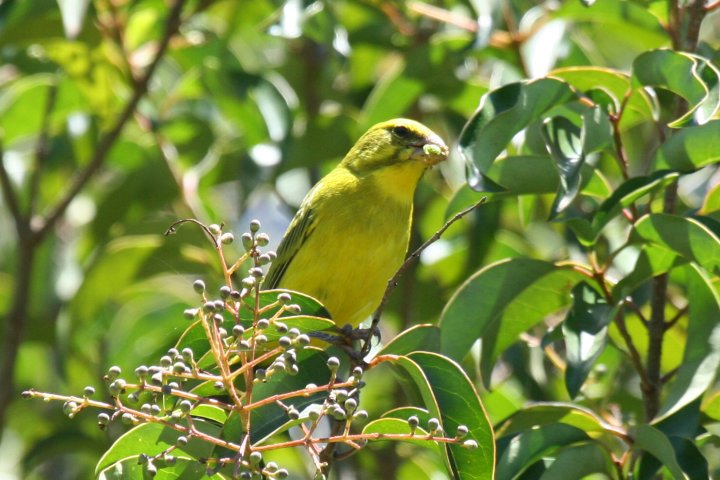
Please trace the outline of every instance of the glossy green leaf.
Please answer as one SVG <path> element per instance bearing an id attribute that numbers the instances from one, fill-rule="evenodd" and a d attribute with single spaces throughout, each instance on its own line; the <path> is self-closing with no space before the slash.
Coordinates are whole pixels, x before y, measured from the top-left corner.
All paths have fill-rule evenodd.
<path id="1" fill-rule="evenodd" d="M 655 169 L 671 168 L 685 172 L 694 171 L 705 166 L 714 164 L 720 161 L 720 120 L 712 120 L 702 125 L 687 127 L 675 132 L 658 150 L 655 157 Z"/>
<path id="2" fill-rule="evenodd" d="M 565 103 L 573 99 L 574 95 L 566 83 L 552 78 L 544 78 L 526 83 L 515 83 L 504 86 L 485 95 L 482 100 L 479 108 L 465 126 L 459 140 L 460 150 L 468 163 L 468 179 L 470 186 L 477 190 L 481 178 L 487 171 L 516 133 L 520 131 L 533 121 L 537 120 L 552 107 Z"/>
<path id="3" fill-rule="evenodd" d="M 638 426 L 635 436 L 635 448 L 643 450 L 649 453 L 663 464 L 677 480 L 689 479 L 678 463 L 673 447 L 668 437 L 655 427 L 645 424 Z"/>
<path id="4" fill-rule="evenodd" d="M 565 372 L 565 382 L 569 395 L 573 398 L 577 396 L 593 365 L 606 346 L 608 327 L 613 318 L 615 309 L 607 303 L 603 296 L 586 282 L 581 282 L 572 289 L 573 304 L 562 326 L 562 330 L 565 338 L 567 364 Z"/>
<path id="5" fill-rule="evenodd" d="M 44 107 L 49 90 L 55 78 L 48 74 L 36 74 L 38 75 L 27 76 L 5 87 L 0 94 L 0 126 L 3 136 L 3 144 L 5 149 L 13 145 L 13 142 L 38 132 L 42 123 Z"/>
<path id="6" fill-rule="evenodd" d="M 564 4 L 555 12 L 555 16 L 580 25 L 587 23 L 599 28 L 608 35 L 602 39 L 609 43 L 621 40 L 627 47 L 638 48 L 642 50 L 659 47 L 667 43 L 667 32 L 657 17 L 648 9 L 644 5 L 624 2 L 620 0 L 597 1 L 590 9 L 578 2 L 569 2 Z M 614 39 L 611 35 L 621 31 L 625 32 L 621 39 Z"/>
<path id="7" fill-rule="evenodd" d="M 428 410 L 422 408 L 411 406 L 413 407 L 399 407 L 386 412 L 382 416 L 382 418 L 393 418 L 402 420 L 406 420 L 412 416 L 417 416 L 421 423 L 422 424 L 426 424 L 430 417 Z"/>
<path id="8" fill-rule="evenodd" d="M 604 226 L 619 214 L 623 208 L 629 207 L 636 201 L 644 196 L 657 191 L 675 181 L 680 176 L 676 172 L 664 171 L 659 171 L 649 176 L 643 177 L 634 177 L 626 181 L 617 188 L 610 197 L 606 199 L 600 207 L 593 219 L 592 225 L 596 236 L 599 235 Z"/>
<path id="9" fill-rule="evenodd" d="M 486 383 L 495 361 L 505 349 L 517 341 L 520 334 L 540 322 L 547 315 L 556 311 L 569 303 L 569 292 L 573 285 L 585 278 L 570 268 L 559 267 L 551 263 L 525 258 L 515 258 L 501 261 L 487 266 L 469 278 L 455 293 L 445 306 L 440 318 L 441 340 L 441 351 L 456 359 L 462 359 L 476 340 L 482 338 L 482 358 L 480 366 Z"/>
<path id="10" fill-rule="evenodd" d="M 493 479 L 495 453 L 494 439 L 491 426 L 478 395 L 466 374 L 456 363 L 444 356 L 427 352 L 415 352 L 407 356 L 396 356 L 392 361 L 403 368 L 410 376 L 419 390 L 429 414 L 440 420 L 444 433 L 452 436 L 459 425 L 465 425 L 469 431 L 467 439 L 476 440 L 478 449 L 469 449 L 459 445 L 443 445 L 447 466 L 454 479 Z"/>
<path id="11" fill-rule="evenodd" d="M 688 259 L 697 263 L 708 271 L 716 273 L 720 272 L 720 238 L 712 231 L 696 219 L 668 214 L 649 214 L 639 219 L 634 226 L 634 234 L 647 241 L 663 246 Z"/>
<path id="12" fill-rule="evenodd" d="M 409 435 L 411 430 L 406 420 L 395 418 L 382 418 L 369 422 L 363 429 L 362 434 L 376 434 Z M 439 450 L 440 447 L 438 443 L 433 441 L 421 438 L 428 434 L 427 429 L 425 425 L 421 425 L 415 429 L 416 439 L 404 439 L 401 441 L 415 444 L 420 447 L 431 448 L 437 450 L 439 454 L 443 454 Z"/>
<path id="13" fill-rule="evenodd" d="M 96 475 L 112 465 L 129 457 L 136 457 L 141 454 L 152 456 L 161 453 L 176 443 L 177 438 L 183 434 L 158 423 L 143 423 L 130 430 L 117 439 L 97 463 L 96 470 Z M 185 445 L 174 450 L 176 455 L 183 455 L 196 460 L 210 456 L 215 447 L 211 444 L 194 437 L 189 437 L 189 442 Z M 218 437 L 220 433 L 220 425 L 197 418 L 193 422 L 194 427 L 206 434 Z M 188 425 L 184 421 L 180 424 Z"/>
<path id="14" fill-rule="evenodd" d="M 542 131 L 546 146 L 552 158 L 559 173 L 559 188 L 551 209 L 550 219 L 554 219 L 569 206 L 579 192 L 581 180 L 580 170 L 585 160 L 585 153 L 582 149 L 580 128 L 564 117 L 554 117 L 544 121 Z"/>
<path id="15" fill-rule="evenodd" d="M 186 478 L 196 480 L 212 479 L 221 480 L 231 478 L 220 473 L 215 474 L 211 476 L 207 476 L 207 467 L 193 458 L 186 458 L 179 454 L 172 466 L 168 466 L 162 461 L 157 462 L 158 472 L 154 478 L 160 480 L 167 480 L 179 478 Z M 114 464 L 106 468 L 97 475 L 98 480 L 124 480 L 149 478 L 146 472 L 146 465 L 139 465 L 137 457 L 130 457 Z"/>
<path id="16" fill-rule="evenodd" d="M 560 185 L 558 171 L 551 156 L 535 155 L 512 155 L 495 160 L 487 173 L 486 177 L 502 188 L 502 192 L 494 195 L 498 197 L 505 195 L 541 194 L 557 192 Z M 588 165 L 583 163 L 580 170 L 581 191 L 583 194 L 605 196 L 609 195 L 609 189 L 599 172 Z M 474 192 L 467 197 L 476 198 L 478 194 Z"/>
<path id="17" fill-rule="evenodd" d="M 512 439 L 504 450 L 498 461 L 496 480 L 511 480 L 519 475 L 526 469 L 546 454 L 556 451 L 564 446 L 583 441 L 589 440 L 588 435 L 583 431 L 575 427 L 564 424 L 553 424 L 542 426 L 517 435 Z"/>
<path id="18" fill-rule="evenodd" d="M 711 278 L 703 271 L 692 266 L 684 267 L 688 275 L 688 289 L 689 320 L 685 350 L 682 361 L 659 412 L 656 418 L 661 419 L 671 415 L 701 396 L 712 386 L 720 366 L 720 298 Z"/>
<path id="19" fill-rule="evenodd" d="M 633 66 L 633 74 L 640 84 L 647 86 L 659 87 L 672 91 L 687 101 L 690 107 L 687 113 L 670 124 L 675 127 L 684 126 L 694 121 L 698 124 L 704 124 L 717 113 L 720 106 L 720 97 L 718 88 L 720 81 L 720 71 L 704 58 L 688 53 L 662 49 L 644 53 L 635 59 Z"/>
<path id="20" fill-rule="evenodd" d="M 574 480 L 584 478 L 593 474 L 600 474 L 614 479 L 618 478 L 617 471 L 613 465 L 613 461 L 608 452 L 595 443 L 583 443 L 579 445 L 571 446 L 562 450 L 555 458 L 553 462 L 542 475 L 541 480 Z"/>
<path id="21" fill-rule="evenodd" d="M 623 115 L 620 123 L 625 129 L 642 121 L 652 121 L 654 114 L 654 106 L 652 101 L 643 89 L 633 89 L 629 76 L 621 71 L 595 66 L 586 67 L 567 67 L 552 71 L 550 75 L 563 80 L 581 92 L 592 95 L 593 91 L 599 91 L 608 95 L 612 100 L 612 113 L 616 113 L 623 109 Z"/>
<path id="22" fill-rule="evenodd" d="M 657 245 L 650 243 L 642 245 L 642 246 L 634 266 L 629 274 L 618 282 L 612 289 L 612 295 L 614 300 L 618 302 L 633 292 L 637 288 L 645 282 L 658 275 L 665 273 L 678 266 L 685 264 L 688 260 L 668 249 L 662 246 Z"/>
<path id="23" fill-rule="evenodd" d="M 378 355 L 386 354 L 405 355 L 415 351 L 435 351 L 439 350 L 440 342 L 440 331 L 438 327 L 434 325 L 416 325 L 398 334 L 392 339 L 382 348 Z"/>
<path id="24" fill-rule="evenodd" d="M 606 422 L 591 410 L 574 404 L 558 402 L 545 402 L 543 403 L 534 403 L 519 410 L 503 422 L 496 431 L 498 438 L 513 436 L 536 427 L 557 424 L 569 425 L 585 432 L 596 438 L 606 432 L 616 434 L 617 430 Z"/>

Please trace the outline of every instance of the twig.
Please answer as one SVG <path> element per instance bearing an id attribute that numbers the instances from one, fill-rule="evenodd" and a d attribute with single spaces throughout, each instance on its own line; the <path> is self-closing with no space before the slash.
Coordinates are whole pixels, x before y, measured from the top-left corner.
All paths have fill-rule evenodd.
<path id="1" fill-rule="evenodd" d="M 705 5 L 705 11 L 709 13 L 710 12 L 720 7 L 720 0 L 717 0 Z"/>
<path id="2" fill-rule="evenodd" d="M 22 213 L 18 202 L 17 193 L 16 193 L 4 164 L 4 152 L 2 143 L 0 141 L 0 184 L 4 201 L 8 208 L 15 224 L 19 240 L 23 241 L 29 232 L 27 222 Z"/>
<path id="3" fill-rule="evenodd" d="M 166 51 L 171 38 L 179 29 L 181 13 L 185 0 L 176 0 L 167 18 L 164 34 L 160 42 L 155 56 L 140 80 L 133 85 L 133 94 L 112 128 L 101 137 L 96 149 L 87 166 L 72 180 L 66 192 L 40 221 L 37 227 L 30 223 L 30 217 L 24 218 L 4 165 L 0 162 L 0 178 L 6 202 L 16 223 L 20 237 L 17 259 L 17 277 L 13 294 L 13 301 L 5 318 L 6 322 L 5 336 L 2 347 L 2 362 L 0 366 L 0 383 L 3 387 L 0 391 L 0 431 L 2 431 L 6 411 L 14 395 L 15 366 L 18 352 L 26 324 L 34 259 L 39 244 L 62 216 L 72 201 L 105 162 L 109 153 L 140 101 L 147 91 L 149 81 Z"/>
<path id="4" fill-rule="evenodd" d="M 27 211 L 27 215 L 28 221 L 31 221 L 36 211 L 37 201 L 39 196 L 38 194 L 43 165 L 48 153 L 48 140 L 51 114 L 55 107 L 58 89 L 58 82 L 56 77 L 53 77 L 53 82 L 49 87 L 44 109 L 42 123 L 35 149 L 32 167 L 29 184 L 29 205 Z"/>
<path id="5" fill-rule="evenodd" d="M 416 1 L 408 3 L 407 8 L 419 14 L 443 23 L 449 24 L 464 30 L 475 33 L 478 31 L 478 25 L 476 21 L 466 16 L 457 14 L 448 10 L 427 3 Z"/>
<path id="6" fill-rule="evenodd" d="M 487 197 L 482 197 L 478 202 L 457 213 L 451 218 L 425 242 L 408 257 L 388 282 L 386 289 L 380 304 L 373 314 L 371 326 L 369 330 L 371 333 L 375 331 L 380 320 L 381 315 L 391 295 L 398 283 L 399 279 L 410 266 L 420 255 L 423 251 L 433 243 L 440 239 L 442 235 L 451 225 L 465 216 L 487 201 Z M 372 333 L 366 340 L 361 350 L 361 356 L 363 357 L 369 353 L 372 337 Z"/>
<path id="7" fill-rule="evenodd" d="M 630 354 L 630 357 L 634 367 L 641 379 L 641 386 L 643 391 L 649 383 L 642 361 L 640 354 L 631 337 L 627 329 L 625 322 L 623 309 L 621 308 L 615 317 L 615 322 Z"/>
<path id="8" fill-rule="evenodd" d="M 149 82 L 166 51 L 169 45 L 170 40 L 179 28 L 181 13 L 185 0 L 176 0 L 167 18 L 165 32 L 159 43 L 155 56 L 142 77 L 135 82 L 132 95 L 113 127 L 101 138 L 90 162 L 71 182 L 70 187 L 45 217 L 44 221 L 37 230 L 37 234 L 40 238 L 51 228 L 64 213 L 69 205 L 101 166 L 105 163 L 110 150 L 122 132 L 127 122 L 132 116 L 140 101 L 147 91 Z"/>
<path id="9" fill-rule="evenodd" d="M 687 314 L 689 310 L 689 306 L 686 305 L 686 306 L 678 310 L 674 317 L 669 320 L 666 321 L 665 328 L 666 331 L 671 329 L 677 322 Z"/>

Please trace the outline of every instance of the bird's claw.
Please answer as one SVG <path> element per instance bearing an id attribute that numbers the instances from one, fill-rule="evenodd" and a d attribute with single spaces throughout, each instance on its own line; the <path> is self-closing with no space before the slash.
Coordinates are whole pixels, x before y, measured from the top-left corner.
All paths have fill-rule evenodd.
<path id="1" fill-rule="evenodd" d="M 379 343 L 381 336 L 379 328 L 374 324 L 368 328 L 353 328 L 351 325 L 347 324 L 341 327 L 334 327 L 330 330 L 334 333 L 322 332 L 314 332 L 310 334 L 312 337 L 317 338 L 329 344 L 336 346 L 346 352 L 351 360 L 355 361 L 359 364 L 364 363 L 363 359 L 369 351 L 372 338 L 375 337 Z M 359 350 L 356 347 L 356 342 L 363 342 Z"/>

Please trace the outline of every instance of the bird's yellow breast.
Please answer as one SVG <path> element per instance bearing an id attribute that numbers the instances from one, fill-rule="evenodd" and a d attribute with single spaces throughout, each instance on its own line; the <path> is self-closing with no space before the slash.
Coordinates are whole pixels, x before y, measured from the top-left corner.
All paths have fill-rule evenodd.
<path id="1" fill-rule="evenodd" d="M 289 266 L 281 281 L 282 287 L 310 294 L 322 302 L 338 325 L 350 324 L 356 326 L 371 314 L 381 301 L 388 281 L 404 260 L 409 240 L 412 211 L 412 198 L 417 178 L 422 172 L 411 172 L 399 167 L 396 180 L 392 171 L 378 178 L 360 178 L 341 168 L 335 170 L 321 181 L 310 195 L 317 214 L 312 232 Z M 394 188 L 385 188 L 390 181 Z M 405 181 L 410 188 L 402 188 Z"/>

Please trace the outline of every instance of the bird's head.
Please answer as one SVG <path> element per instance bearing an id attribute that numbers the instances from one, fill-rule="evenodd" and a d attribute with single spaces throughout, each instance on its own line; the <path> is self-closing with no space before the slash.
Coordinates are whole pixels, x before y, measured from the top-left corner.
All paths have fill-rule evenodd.
<path id="1" fill-rule="evenodd" d="M 353 170 L 361 172 L 365 172 L 392 165 L 400 165 L 411 162 L 422 170 L 445 160 L 448 155 L 448 148 L 442 139 L 435 133 L 427 127 L 420 123 L 412 120 L 400 118 L 391 120 L 374 125 L 358 140 L 344 159 L 343 164 Z"/>

